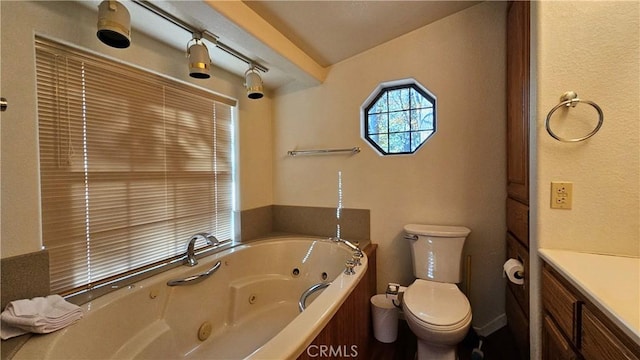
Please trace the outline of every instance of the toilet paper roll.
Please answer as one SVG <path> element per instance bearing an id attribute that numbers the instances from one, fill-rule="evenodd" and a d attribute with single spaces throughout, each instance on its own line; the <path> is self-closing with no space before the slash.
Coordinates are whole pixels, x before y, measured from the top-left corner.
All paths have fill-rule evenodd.
<path id="1" fill-rule="evenodd" d="M 503 266 L 504 272 L 509 280 L 513 283 L 520 285 L 524 284 L 524 268 L 523 264 L 519 261 L 515 259 L 511 258 L 506 261 Z"/>

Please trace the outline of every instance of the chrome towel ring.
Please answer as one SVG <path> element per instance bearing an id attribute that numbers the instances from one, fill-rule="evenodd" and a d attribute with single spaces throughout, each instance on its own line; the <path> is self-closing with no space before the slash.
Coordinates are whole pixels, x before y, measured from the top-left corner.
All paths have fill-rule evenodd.
<path id="1" fill-rule="evenodd" d="M 546 129 L 550 136 L 559 141 L 566 142 L 577 142 L 586 140 L 596 134 L 600 129 L 603 123 L 604 118 L 602 109 L 595 103 L 591 101 L 579 99 L 577 93 L 569 91 L 563 94 L 560 99 L 562 101 L 557 105 L 551 109 L 546 118 L 546 124 L 545 122 Z M 597 111 L 599 119 L 595 128 L 585 136 L 577 138 L 563 138 L 554 133 L 551 129 L 550 122 L 551 117 L 555 111 L 564 106 L 569 107 L 575 107 L 579 103 L 585 103 L 590 105 Z"/>

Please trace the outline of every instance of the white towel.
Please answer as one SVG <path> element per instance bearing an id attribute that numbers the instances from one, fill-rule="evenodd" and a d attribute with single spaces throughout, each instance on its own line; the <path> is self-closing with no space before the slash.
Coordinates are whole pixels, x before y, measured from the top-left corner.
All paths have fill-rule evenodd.
<path id="1" fill-rule="evenodd" d="M 68 302 L 58 295 L 51 295 L 46 297 L 37 297 L 30 300 L 17 300 L 8 304 L 5 309 L 0 315 L 1 322 L 0 337 L 4 340 L 30 332 L 35 333 L 49 333 L 63 328 L 70 325 L 81 318 L 83 315 L 82 309 L 78 306 Z"/>

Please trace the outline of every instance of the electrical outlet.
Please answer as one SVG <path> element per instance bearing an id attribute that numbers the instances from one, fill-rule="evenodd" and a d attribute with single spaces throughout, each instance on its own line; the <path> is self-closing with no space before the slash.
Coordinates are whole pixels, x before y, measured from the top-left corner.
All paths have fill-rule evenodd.
<path id="1" fill-rule="evenodd" d="M 558 209 L 565 209 L 570 210 L 572 207 L 573 187 L 571 182 L 551 182 L 551 200 L 550 204 L 551 208 Z"/>

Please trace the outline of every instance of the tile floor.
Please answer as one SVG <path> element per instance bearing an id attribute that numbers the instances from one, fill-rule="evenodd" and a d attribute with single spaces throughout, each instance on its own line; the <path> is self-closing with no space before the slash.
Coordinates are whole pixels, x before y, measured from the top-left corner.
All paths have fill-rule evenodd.
<path id="1" fill-rule="evenodd" d="M 399 321 L 398 338 L 396 342 L 389 344 L 382 343 L 372 338 L 371 348 L 372 352 L 370 360 L 414 360 L 417 347 L 415 335 L 409 329 L 405 321 Z M 503 327 L 483 340 L 483 344 L 481 348 L 485 360 L 514 360 L 523 359 L 518 352 L 514 344 L 513 338 L 507 327 Z M 470 360 L 472 350 L 477 347 L 479 339 L 472 330 L 465 340 L 459 345 L 458 350 L 459 360 Z"/>

